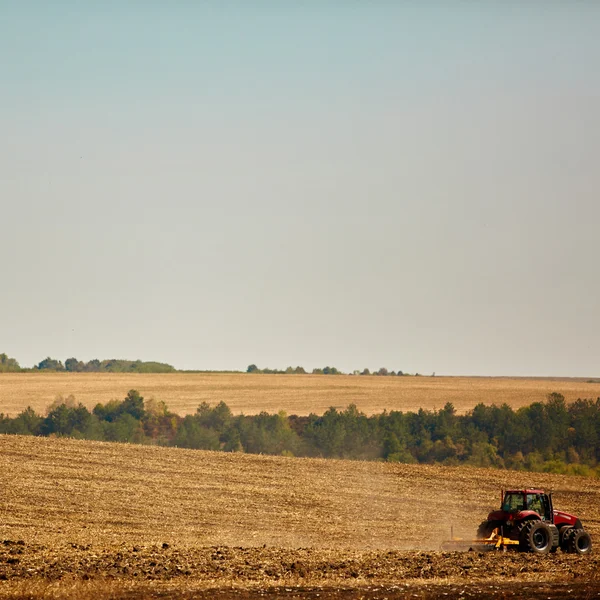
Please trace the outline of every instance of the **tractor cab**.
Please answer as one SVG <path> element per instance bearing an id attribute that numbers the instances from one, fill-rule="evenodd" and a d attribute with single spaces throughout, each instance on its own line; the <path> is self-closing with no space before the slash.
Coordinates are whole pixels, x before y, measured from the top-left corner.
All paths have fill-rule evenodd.
<path id="1" fill-rule="evenodd" d="M 518 519 L 535 513 L 543 521 L 553 523 L 553 513 L 551 496 L 540 490 L 526 489 L 528 490 L 507 490 L 503 498 L 501 512 L 508 513 L 514 518 L 518 515 Z"/>

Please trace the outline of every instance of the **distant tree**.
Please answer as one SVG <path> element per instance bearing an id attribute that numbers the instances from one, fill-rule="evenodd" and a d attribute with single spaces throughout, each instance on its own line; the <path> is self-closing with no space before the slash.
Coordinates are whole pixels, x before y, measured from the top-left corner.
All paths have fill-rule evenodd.
<path id="1" fill-rule="evenodd" d="M 142 423 L 129 413 L 122 413 L 115 421 L 104 424 L 105 430 L 105 439 L 109 441 L 136 443 L 143 443 L 145 439 Z"/>
<path id="2" fill-rule="evenodd" d="M 137 390 L 131 389 L 122 404 L 122 413 L 129 414 L 139 421 L 145 416 L 144 399 Z"/>
<path id="3" fill-rule="evenodd" d="M 129 369 L 131 372 L 148 373 L 169 373 L 177 371 L 172 365 L 155 361 L 139 361 L 139 360 L 132 363 Z"/>
<path id="4" fill-rule="evenodd" d="M 121 402 L 115 399 L 114 399 L 104 404 L 98 403 L 94 408 L 92 412 L 99 420 L 103 421 L 112 422 L 116 420 L 120 415 L 122 411 L 121 408 Z"/>
<path id="5" fill-rule="evenodd" d="M 13 358 L 8 357 L 4 352 L 0 356 L 0 372 L 17 372 L 21 370 L 19 363 Z"/>
<path id="6" fill-rule="evenodd" d="M 402 370 L 398 370 L 397 372 L 397 376 L 403 376 L 404 374 Z"/>
<path id="7" fill-rule="evenodd" d="M 361 373 L 361 375 L 369 375 L 371 374 L 369 369 L 367 368 L 365 368 Z"/>
<path id="8" fill-rule="evenodd" d="M 63 363 L 59 360 L 53 359 L 48 357 L 42 361 L 34 368 L 40 370 L 45 370 L 64 371 L 65 369 Z"/>
<path id="9" fill-rule="evenodd" d="M 114 400 L 109 401 L 106 405 L 98 404 L 93 408 L 93 414 L 102 421 L 113 422 L 117 421 L 122 415 L 127 414 L 131 416 L 136 420 L 141 420 L 147 415 L 144 406 L 144 400 L 137 390 L 130 390 L 125 399 L 121 402 Z"/>
<path id="10" fill-rule="evenodd" d="M 4 427 L 0 429 L 1 433 L 8 433 L 22 435 L 38 435 L 40 432 L 40 426 L 43 420 L 42 417 L 36 414 L 31 407 L 28 407 L 13 419 L 7 419 Z M 0 415 L 0 421 L 2 421 L 2 415 Z"/>
<path id="11" fill-rule="evenodd" d="M 319 368 L 315 368 L 312 370 L 312 374 L 316 374 L 321 375 L 323 374 L 323 369 Z"/>
<path id="12" fill-rule="evenodd" d="M 259 372 L 259 371 L 258 367 L 254 364 L 250 364 L 247 368 L 247 373 L 255 373 Z"/>
<path id="13" fill-rule="evenodd" d="M 216 432 L 201 425 L 193 415 L 187 415 L 181 423 L 173 440 L 173 444 L 179 447 L 209 450 L 220 450 L 220 445 L 219 436 Z"/>
<path id="14" fill-rule="evenodd" d="M 204 402 L 197 408 L 196 415 L 200 424 L 210 429 L 216 430 L 220 435 L 224 432 L 230 424 L 232 417 L 231 411 L 225 402 L 221 401 L 212 409 L 208 403 Z"/>
<path id="15" fill-rule="evenodd" d="M 560 446 L 568 436 L 568 429 L 570 425 L 570 418 L 564 395 L 555 392 L 549 394 L 546 401 L 545 410 L 546 415 L 550 432 L 550 436 L 549 447 L 556 448 Z"/>
<path id="16" fill-rule="evenodd" d="M 223 450 L 226 452 L 244 452 L 244 449 L 242 445 L 241 440 L 240 433 L 238 429 L 233 427 L 226 430 L 222 436 L 223 446 Z"/>
<path id="17" fill-rule="evenodd" d="M 177 433 L 178 427 L 181 423 L 181 418 L 169 411 L 164 401 L 151 398 L 144 401 L 144 413 L 143 422 L 144 432 L 147 437 L 162 445 L 167 445 L 172 442 Z M 181 443 L 173 442 L 175 445 L 189 447 Z"/>
<path id="18" fill-rule="evenodd" d="M 84 371 L 92 372 L 96 372 L 100 371 L 101 364 L 99 360 L 97 359 L 93 359 L 89 361 L 84 365 Z"/>
<path id="19" fill-rule="evenodd" d="M 65 362 L 65 370 L 69 372 L 80 372 L 85 370 L 85 364 L 79 361 L 75 358 L 68 358 Z"/>
<path id="20" fill-rule="evenodd" d="M 297 366 L 294 370 L 294 373 L 299 374 L 306 374 L 306 373 L 305 369 L 301 366 Z"/>
<path id="21" fill-rule="evenodd" d="M 324 375 L 335 375 L 340 374 L 340 372 L 337 368 L 328 366 L 327 366 L 322 370 Z"/>
<path id="22" fill-rule="evenodd" d="M 53 434 L 67 436 L 82 437 L 90 426 L 93 418 L 91 413 L 80 403 L 75 406 L 68 406 L 65 402 L 56 406 L 49 411 L 47 416 L 42 422 L 40 428 L 41 435 L 48 435 Z"/>
<path id="23" fill-rule="evenodd" d="M 377 375 L 382 376 L 386 376 L 389 374 L 387 368 L 383 367 L 382 367 L 378 370 Z"/>

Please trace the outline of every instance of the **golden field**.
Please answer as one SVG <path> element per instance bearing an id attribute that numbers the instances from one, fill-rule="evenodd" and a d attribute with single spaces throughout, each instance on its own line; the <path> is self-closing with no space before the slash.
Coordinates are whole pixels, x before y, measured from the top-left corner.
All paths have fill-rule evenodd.
<path id="1" fill-rule="evenodd" d="M 499 504 L 500 487 L 534 485 L 554 490 L 556 507 L 577 514 L 593 535 L 600 536 L 600 480 L 580 477 L 471 468 L 320 459 L 292 458 L 50 438 L 0 435 L 0 489 L 3 493 L 0 514 L 0 538 L 47 544 L 68 543 L 109 545 L 113 543 L 143 544 L 170 543 L 182 547 L 224 545 L 372 549 L 437 549 L 453 523 L 457 532 L 471 535 L 490 509 Z"/>
<path id="2" fill-rule="evenodd" d="M 577 598 L 600 593 L 600 557 L 562 554 L 535 556 L 516 553 L 436 552 L 452 525 L 455 533 L 471 537 L 479 521 L 499 502 L 499 487 L 535 485 L 554 490 L 555 506 L 578 515 L 596 540 L 600 532 L 600 481 L 586 478 L 480 469 L 232 454 L 73 440 L 0 435 L 0 598 L 214 598 L 304 598 L 355 599 L 463 597 L 510 597 Z"/>
<path id="3" fill-rule="evenodd" d="M 79 373 L 1 373 L 0 378 L 0 412 L 13 416 L 28 406 L 41 414 L 58 395 L 71 395 L 91 409 L 95 404 L 123 398 L 129 389 L 137 389 L 145 397 L 165 401 L 170 410 L 181 415 L 193 413 L 201 402 L 213 404 L 223 401 L 236 413 L 254 414 L 264 411 L 272 413 L 283 410 L 290 414 L 306 415 L 312 413 L 321 414 L 330 407 L 344 408 L 353 403 L 368 415 L 388 410 L 415 411 L 419 409 L 441 409 L 446 402 L 452 402 L 459 413 L 464 413 L 479 403 L 494 404 L 509 403 L 514 409 L 544 399 L 550 392 L 561 392 L 568 401 L 600 397 L 600 384 L 577 379 L 545 379 L 454 377 L 407 377 L 283 375 L 208 373 L 141 374 Z"/>
<path id="4" fill-rule="evenodd" d="M 586 478 L 480 469 L 234 454 L 63 439 L 0 435 L 0 598 L 265 598 L 419 598 L 482 596 L 498 598 L 530 596 L 543 598 L 578 597 L 600 592 L 600 557 L 563 554 L 536 556 L 515 553 L 443 552 L 435 551 L 451 531 L 470 538 L 479 522 L 498 504 L 500 487 L 538 486 L 554 490 L 555 507 L 577 514 L 596 541 L 600 533 L 600 480 Z"/>

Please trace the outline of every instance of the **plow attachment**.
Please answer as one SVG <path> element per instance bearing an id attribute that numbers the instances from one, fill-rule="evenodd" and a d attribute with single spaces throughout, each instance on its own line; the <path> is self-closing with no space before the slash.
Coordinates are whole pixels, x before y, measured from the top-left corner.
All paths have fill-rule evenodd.
<path id="1" fill-rule="evenodd" d="M 468 540 L 452 536 L 450 540 L 442 542 L 440 549 L 443 551 L 467 551 L 474 550 L 483 551 L 500 550 L 505 551 L 508 549 L 518 549 L 519 545 L 519 541 L 506 537 L 494 530 L 488 538 Z"/>

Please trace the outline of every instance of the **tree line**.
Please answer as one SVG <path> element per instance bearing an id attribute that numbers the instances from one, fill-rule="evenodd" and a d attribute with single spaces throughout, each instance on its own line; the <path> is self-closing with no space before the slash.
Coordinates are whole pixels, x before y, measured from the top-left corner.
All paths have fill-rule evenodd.
<path id="1" fill-rule="evenodd" d="M 451 466 L 466 465 L 559 473 L 600 476 L 600 400 L 583 399 L 567 404 L 561 394 L 551 393 L 545 402 L 537 402 L 514 411 L 508 404 L 488 406 L 480 404 L 464 415 L 458 415 L 450 402 L 442 410 L 410 412 L 391 411 L 368 417 L 352 404 L 342 412 L 332 407 L 322 415 L 303 416 L 261 413 L 253 416 L 233 415 L 224 401 L 213 407 L 203 402 L 193 414 L 182 417 L 169 411 L 165 403 L 152 399 L 146 400 L 135 390 L 131 390 L 124 400 L 98 404 L 90 411 L 72 397 L 56 399 L 43 417 L 28 408 L 13 418 L 0 414 L 0 433 L 25 435 L 62 436 L 95 440 L 152 444 L 206 450 L 396 462 L 438 464 Z"/>
<path id="2" fill-rule="evenodd" d="M 42 360 L 32 368 L 22 368 L 16 359 L 8 357 L 4 352 L 0 356 L 0 372 L 20 372 L 43 371 L 68 372 L 98 372 L 121 373 L 165 373 L 176 372 L 175 368 L 169 364 L 153 361 L 149 361 L 117 359 L 109 359 L 101 360 L 95 359 L 85 362 L 79 360 L 74 357 L 68 358 L 65 362 L 49 357 Z"/>
<path id="3" fill-rule="evenodd" d="M 250 364 L 245 371 L 248 373 L 271 374 L 307 374 L 308 372 L 301 366 L 294 367 L 290 366 L 283 370 L 267 368 L 260 368 L 255 364 Z M 360 370 L 355 370 L 350 374 L 355 375 L 366 375 L 389 376 L 403 376 L 408 374 L 400 370 L 396 371 L 389 371 L 384 366 L 379 369 L 372 372 L 367 368 Z M 311 370 L 310 374 L 329 375 L 340 375 L 347 374 L 335 367 L 327 366 L 322 368 L 315 368 Z M 419 372 L 414 374 L 419 377 Z"/>
<path id="4" fill-rule="evenodd" d="M 81 361 L 74 357 L 67 358 L 64 363 L 60 360 L 47 356 L 32 368 L 24 368 L 20 366 L 17 360 L 2 353 L 0 357 L 0 372 L 19 372 L 42 371 L 71 372 L 98 372 L 121 373 L 164 373 L 179 372 L 176 368 L 169 364 L 155 361 L 149 361 L 117 359 L 107 359 L 103 360 L 93 359 L 86 362 Z M 290 366 L 285 369 L 258 368 L 256 364 L 250 364 L 245 371 L 251 374 L 307 374 L 309 373 L 303 366 Z M 351 375 L 401 376 L 409 375 L 401 370 L 395 371 L 382 367 L 372 372 L 367 368 L 360 370 L 354 370 Z M 335 367 L 327 366 L 320 368 L 315 368 L 310 371 L 311 374 L 326 375 L 341 375 L 346 374 Z M 240 371 L 227 371 L 233 373 Z M 419 372 L 414 374 L 419 377 Z"/>

